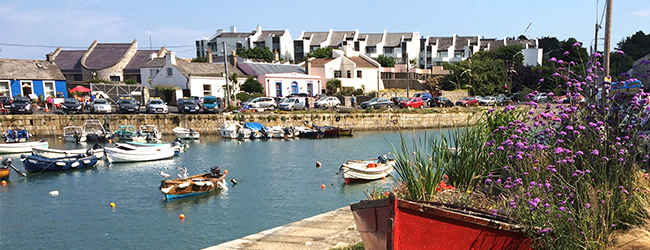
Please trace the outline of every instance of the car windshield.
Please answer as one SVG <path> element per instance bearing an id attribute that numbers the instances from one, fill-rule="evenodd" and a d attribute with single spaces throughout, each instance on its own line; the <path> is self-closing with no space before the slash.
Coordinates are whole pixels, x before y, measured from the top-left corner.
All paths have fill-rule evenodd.
<path id="1" fill-rule="evenodd" d="M 29 103 L 29 99 L 25 98 L 16 98 L 14 101 L 14 103 Z"/>
<path id="2" fill-rule="evenodd" d="M 209 98 L 211 99 L 204 99 L 204 104 L 213 104 L 217 102 L 217 100 L 215 99 Z"/>
<path id="3" fill-rule="evenodd" d="M 95 102 L 95 104 L 107 104 L 107 100 L 103 99 L 97 99 L 93 102 Z"/>
<path id="4" fill-rule="evenodd" d="M 162 100 L 150 100 L 149 103 L 152 104 L 163 104 Z"/>
<path id="5" fill-rule="evenodd" d="M 460 100 L 470 100 L 470 98 L 468 97 L 464 97 Z"/>
<path id="6" fill-rule="evenodd" d="M 78 102 L 78 100 L 69 98 L 67 99 L 65 99 L 64 104 L 77 104 Z"/>
<path id="7" fill-rule="evenodd" d="M 375 97 L 375 98 L 370 99 L 369 102 L 375 102 L 379 99 Z"/>
<path id="8" fill-rule="evenodd" d="M 285 103 L 291 103 L 295 102 L 296 99 L 294 98 L 290 98 L 286 99 L 282 102 Z"/>
<path id="9" fill-rule="evenodd" d="M 134 104 L 133 100 L 129 99 L 123 99 L 121 103 L 124 104 Z"/>

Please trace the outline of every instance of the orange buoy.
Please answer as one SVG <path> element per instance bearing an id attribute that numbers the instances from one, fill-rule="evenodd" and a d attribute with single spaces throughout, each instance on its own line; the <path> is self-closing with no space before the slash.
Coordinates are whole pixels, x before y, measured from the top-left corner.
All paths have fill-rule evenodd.
<path id="1" fill-rule="evenodd" d="M 384 180 L 387 178 L 384 176 L 383 175 L 381 179 Z"/>
<path id="2" fill-rule="evenodd" d="M 372 162 L 368 163 L 367 167 L 369 168 L 373 168 L 376 167 L 376 163 Z"/>
<path id="3" fill-rule="evenodd" d="M 316 163 L 316 167 L 319 168 L 321 167 L 321 164 L 318 160 Z"/>
<path id="4" fill-rule="evenodd" d="M 1 182 L 3 186 L 7 184 L 8 183 L 4 180 L 1 181 L 3 182 Z"/>
<path id="5" fill-rule="evenodd" d="M 325 189 L 325 185 L 323 183 L 321 186 L 322 189 Z"/>
<path id="6" fill-rule="evenodd" d="M 115 203 L 110 203 L 110 207 L 114 208 L 116 206 Z"/>
<path id="7" fill-rule="evenodd" d="M 224 170 L 224 173 L 227 174 L 228 174 L 228 170 Z"/>
<path id="8" fill-rule="evenodd" d="M 185 215 L 184 214 L 180 214 L 179 217 L 179 219 L 184 220 L 185 219 Z"/>

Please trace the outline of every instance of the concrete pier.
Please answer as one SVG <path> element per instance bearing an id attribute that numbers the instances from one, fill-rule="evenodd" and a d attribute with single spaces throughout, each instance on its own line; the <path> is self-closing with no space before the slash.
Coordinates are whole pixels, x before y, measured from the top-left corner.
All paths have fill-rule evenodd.
<path id="1" fill-rule="evenodd" d="M 275 249 L 288 250 L 326 250 L 355 244 L 362 241 L 356 227 L 349 205 L 341 208 L 282 226 L 274 228 L 218 245 L 206 248 L 206 250 L 271 250 Z"/>

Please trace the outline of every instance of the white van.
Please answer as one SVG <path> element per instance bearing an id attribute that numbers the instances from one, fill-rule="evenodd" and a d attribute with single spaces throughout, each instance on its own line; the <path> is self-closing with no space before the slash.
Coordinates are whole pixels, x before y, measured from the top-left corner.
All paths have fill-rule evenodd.
<path id="1" fill-rule="evenodd" d="M 296 110 L 305 110 L 307 109 L 306 104 L 306 98 L 304 97 L 292 97 L 286 99 L 277 106 L 281 110 L 287 110 L 291 111 Z"/>

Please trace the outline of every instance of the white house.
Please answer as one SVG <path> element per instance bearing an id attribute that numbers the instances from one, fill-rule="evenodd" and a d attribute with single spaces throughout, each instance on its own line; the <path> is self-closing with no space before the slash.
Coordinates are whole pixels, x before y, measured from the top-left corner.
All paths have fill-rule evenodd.
<path id="1" fill-rule="evenodd" d="M 207 52 L 209 48 L 215 57 L 223 55 L 223 42 L 226 42 L 226 51 L 236 50 L 238 48 L 244 48 L 251 49 L 257 47 L 267 47 L 273 52 L 277 52 L 281 60 L 288 61 L 294 61 L 294 51 L 293 40 L 288 30 L 262 30 L 262 27 L 258 25 L 255 30 L 248 32 L 236 32 L 236 29 L 233 25 L 230 29 L 230 32 L 224 32 L 223 29 L 218 29 L 216 33 L 211 37 L 196 41 L 197 57 L 207 57 Z"/>

